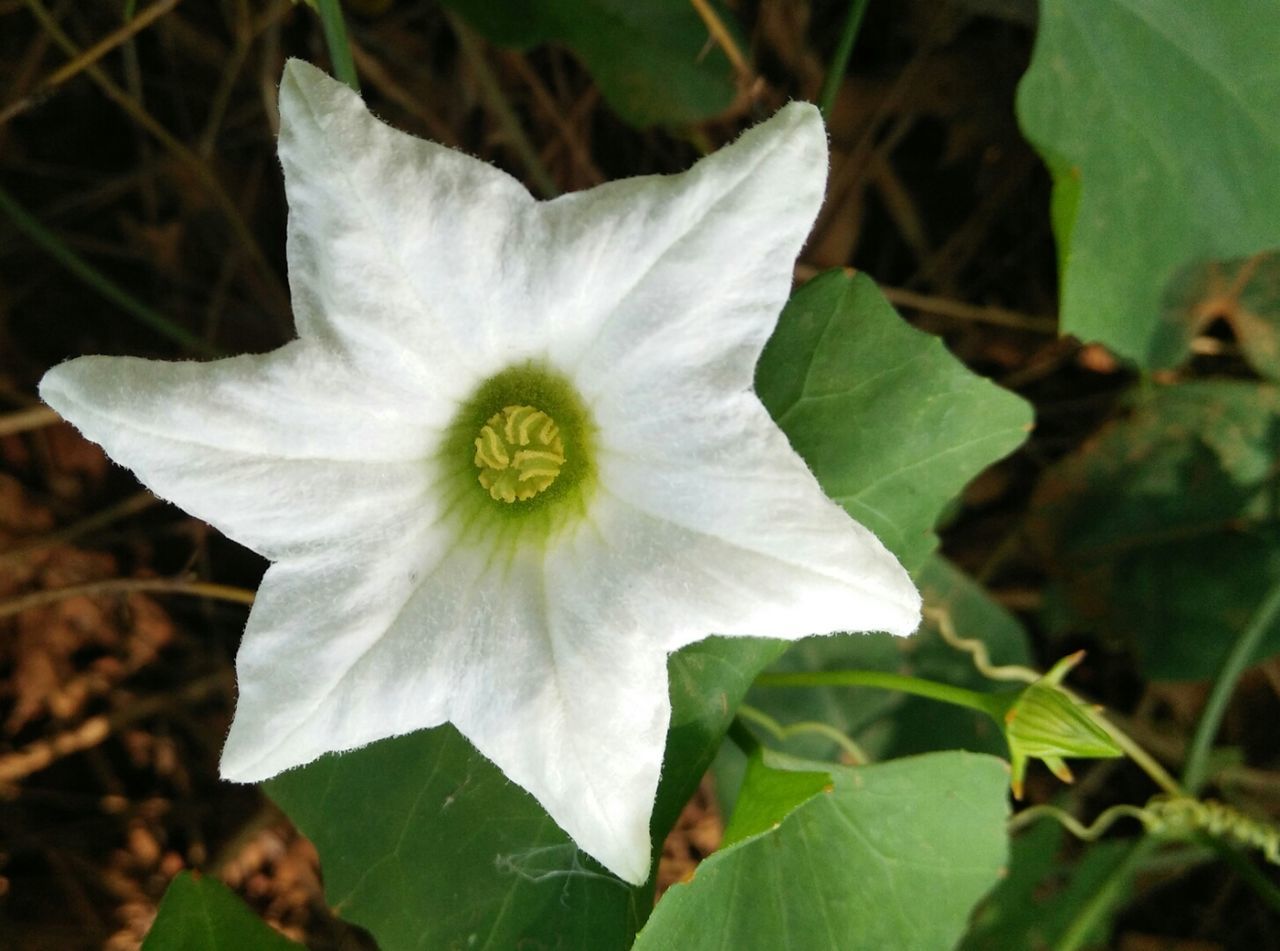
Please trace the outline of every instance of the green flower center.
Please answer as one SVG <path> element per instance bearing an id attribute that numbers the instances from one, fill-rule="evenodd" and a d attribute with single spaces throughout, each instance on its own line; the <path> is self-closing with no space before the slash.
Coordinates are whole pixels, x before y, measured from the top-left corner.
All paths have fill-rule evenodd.
<path id="1" fill-rule="evenodd" d="M 548 488 L 558 477 L 565 462 L 564 446 L 558 426 L 547 414 L 531 406 L 505 406 L 488 420 L 475 440 L 474 464 L 480 469 L 479 480 L 493 499 L 508 503 L 527 501 Z"/>
<path id="2" fill-rule="evenodd" d="M 484 381 L 461 404 L 441 436 L 438 451 L 428 463 L 435 472 L 445 519 L 453 525 L 458 541 L 491 549 L 495 557 L 515 547 L 543 544 L 587 516 L 596 483 L 597 430 L 589 410 L 569 379 L 550 367 L 533 361 L 509 366 Z"/>

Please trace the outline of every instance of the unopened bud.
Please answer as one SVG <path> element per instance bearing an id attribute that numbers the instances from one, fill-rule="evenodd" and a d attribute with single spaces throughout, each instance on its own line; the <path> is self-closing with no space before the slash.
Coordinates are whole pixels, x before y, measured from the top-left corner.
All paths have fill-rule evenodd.
<path id="1" fill-rule="evenodd" d="M 1072 698 L 1060 685 L 1066 673 L 1080 662 L 1085 654 L 1081 651 L 1062 659 L 1046 674 L 1014 695 L 1004 716 L 1004 729 L 1011 756 L 1011 786 L 1015 798 L 1021 799 L 1027 761 L 1040 758 L 1061 781 L 1071 782 L 1074 778 L 1062 758 L 1116 758 L 1124 754 L 1112 737 L 1099 723 L 1092 708 Z"/>

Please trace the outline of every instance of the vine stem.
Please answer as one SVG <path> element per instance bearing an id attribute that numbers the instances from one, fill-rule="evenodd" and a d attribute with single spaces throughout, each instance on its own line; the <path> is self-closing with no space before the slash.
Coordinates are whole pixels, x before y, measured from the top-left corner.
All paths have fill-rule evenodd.
<path id="1" fill-rule="evenodd" d="M 831 725 L 818 721 L 803 721 L 784 725 L 761 710 L 744 703 L 738 707 L 738 718 L 761 726 L 777 739 L 783 741 L 797 735 L 812 734 L 820 736 L 836 744 L 854 765 L 864 765 L 870 762 L 870 758 L 866 753 L 854 740 Z"/>
<path id="2" fill-rule="evenodd" d="M 1054 946 L 1054 951 L 1079 951 L 1099 929 L 1109 914 L 1123 899 L 1129 888 L 1133 877 L 1141 867 L 1145 859 L 1157 849 L 1157 840 L 1145 835 L 1133 843 L 1090 897 Z"/>
<path id="3" fill-rule="evenodd" d="M 76 277 L 143 324 L 172 341 L 192 351 L 208 355 L 216 353 L 215 348 L 138 300 L 108 278 L 82 258 L 26 210 L 4 189 L 0 187 L 0 212 Z"/>
<path id="4" fill-rule="evenodd" d="M 898 674 L 871 670 L 830 671 L 763 674 L 756 679 L 755 685 L 761 687 L 806 687 L 859 686 L 893 690 L 976 710 L 999 720 L 1009 705 L 1000 696 Z"/>
<path id="5" fill-rule="evenodd" d="M 315 7 L 321 21 L 324 35 L 336 77 L 357 93 L 361 91 L 358 77 L 341 9 L 338 0 L 316 0 Z"/>
<path id="6" fill-rule="evenodd" d="M 829 69 L 820 92 L 818 105 L 824 120 L 829 120 L 840 86 L 846 72 L 850 58 L 869 0 L 851 0 L 841 34 Z"/>
<path id="7" fill-rule="evenodd" d="M 1245 628 L 1237 638 L 1219 671 L 1189 747 L 1183 773 L 1183 784 L 1192 795 L 1198 794 L 1208 778 L 1209 758 L 1219 729 L 1232 695 L 1243 673 L 1257 652 L 1257 648 L 1268 631 L 1280 617 L 1280 577 L 1273 585 Z"/>

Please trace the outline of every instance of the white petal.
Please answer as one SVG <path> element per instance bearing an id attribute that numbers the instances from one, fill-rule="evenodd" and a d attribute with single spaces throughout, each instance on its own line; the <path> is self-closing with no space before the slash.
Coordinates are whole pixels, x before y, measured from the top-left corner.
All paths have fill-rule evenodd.
<path id="1" fill-rule="evenodd" d="M 620 380 L 640 374 L 694 374 L 709 385 L 732 389 L 749 386 L 756 361 L 790 292 L 793 264 L 821 204 L 828 163 L 825 131 L 815 106 L 794 102 L 681 175 L 627 179 L 559 198 L 540 208 L 556 249 L 545 273 L 554 331 L 556 360 L 571 370 L 589 402 Z"/>
<path id="2" fill-rule="evenodd" d="M 395 513 L 417 508 L 428 490 L 429 471 L 422 461 L 444 420 L 432 420 L 425 403 L 418 419 L 400 395 L 385 390 L 377 380 L 354 379 L 342 363 L 297 342 L 273 352 L 204 363 L 168 363 L 130 358 L 82 357 L 51 369 L 40 383 L 41 397 L 161 497 L 212 523 L 231 537 L 271 558 L 325 544 L 347 544 L 394 530 Z"/>
<path id="3" fill-rule="evenodd" d="M 467 609 L 481 566 L 473 556 L 451 551 L 441 528 L 428 520 L 408 523 L 399 537 L 374 550 L 336 549 L 274 564 L 263 579 L 237 658 L 238 702 L 220 767 L 224 779 L 253 783 L 309 762 L 326 752 L 350 750 L 371 742 L 440 724 L 446 719 L 448 698 L 461 676 L 449 651 L 455 631 L 472 629 Z"/>
<path id="4" fill-rule="evenodd" d="M 497 370 L 489 356 L 504 322 L 528 311 L 524 287 L 531 249 L 541 243 L 532 234 L 534 200 L 517 180 L 463 153 L 401 133 L 371 116 L 358 94 L 304 62 L 290 59 L 281 85 L 279 155 L 284 168 L 289 209 L 288 264 L 295 316 L 300 336 L 334 341 L 380 374 L 396 373 L 457 399 L 484 374 Z"/>
<path id="5" fill-rule="evenodd" d="M 458 691 L 449 716 L 459 729 L 512 780 L 530 792 L 576 843 L 622 879 L 638 885 L 647 879 L 651 862 L 649 827 L 670 714 L 665 651 L 613 625 L 620 619 L 614 611 L 597 612 L 598 603 L 577 584 L 587 565 L 570 565 L 567 573 L 527 551 L 512 563 L 500 583 L 501 603 L 489 606 L 496 628 L 478 635 L 493 645 L 492 651 L 475 651 L 467 676 L 475 679 L 474 688 Z"/>
<path id="6" fill-rule="evenodd" d="M 693 589 L 686 599 L 697 602 L 685 612 L 655 626 L 662 630 L 675 629 L 666 643 L 672 649 L 711 633 L 791 638 L 844 631 L 886 631 L 903 636 L 912 632 L 919 623 L 920 598 L 907 573 L 876 538 L 824 495 L 819 484 L 752 393 L 701 395 L 695 402 L 667 399 L 664 412 L 611 412 L 600 421 L 609 443 L 599 451 L 600 487 L 617 503 L 592 506 L 599 534 L 617 554 L 599 566 L 601 574 L 619 574 L 646 596 L 661 600 L 664 590 Z M 655 575 L 652 592 L 645 590 L 645 573 Z M 640 512 L 653 521 L 636 520 Z"/>
<path id="7" fill-rule="evenodd" d="M 530 792 L 582 849 L 625 879 L 638 885 L 647 878 L 650 858 L 649 821 L 657 785 L 669 714 L 664 650 L 631 636 L 620 645 L 575 612 L 572 592 L 550 589 L 540 553 L 530 548 L 505 558 L 467 544 L 452 550 L 427 527 L 355 564 L 321 554 L 272 566 L 265 578 L 236 663 L 241 694 L 221 765 L 224 778 L 256 782 L 325 754 L 450 721 L 512 780 Z M 300 652 L 297 637 L 305 629 L 310 644 Z"/>

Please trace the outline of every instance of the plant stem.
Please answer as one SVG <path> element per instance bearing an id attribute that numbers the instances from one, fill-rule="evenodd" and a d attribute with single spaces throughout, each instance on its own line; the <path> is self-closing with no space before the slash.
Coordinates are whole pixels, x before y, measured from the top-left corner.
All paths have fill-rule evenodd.
<path id="1" fill-rule="evenodd" d="M 217 352 L 210 345 L 141 302 L 114 283 L 73 251 L 12 198 L 4 189 L 0 187 L 0 209 L 14 224 L 73 274 L 105 298 L 160 334 L 194 352 L 212 354 Z"/>
<path id="2" fill-rule="evenodd" d="M 789 673 L 766 673 L 756 678 L 755 685 L 759 687 L 805 687 L 858 686 L 894 690 L 980 711 L 999 721 L 1008 704 L 997 694 L 988 694 L 951 685 L 893 673 L 869 670 L 829 671 Z"/>
<path id="3" fill-rule="evenodd" d="M 1078 951 L 1102 925 L 1104 920 L 1125 896 L 1133 876 L 1137 873 L 1146 858 L 1158 845 L 1151 837 L 1144 837 L 1133 843 L 1100 885 L 1092 893 L 1054 947 L 1054 951 Z"/>
<path id="4" fill-rule="evenodd" d="M 869 762 L 869 758 L 864 750 L 852 739 L 831 725 L 818 721 L 804 721 L 783 725 L 763 711 L 744 703 L 738 707 L 738 719 L 758 724 L 780 741 L 785 741 L 791 737 L 808 733 L 820 736 L 837 745 L 845 754 L 853 764 L 862 765 Z"/>
<path id="5" fill-rule="evenodd" d="M 1280 914 L 1280 890 L 1267 875 L 1261 872 L 1246 855 L 1242 854 L 1230 845 L 1206 836 L 1209 845 L 1214 849 L 1222 861 L 1231 867 L 1241 879 L 1247 885 L 1271 908 L 1273 913 Z"/>
<path id="6" fill-rule="evenodd" d="M 825 120 L 829 120 L 841 83 L 846 73 L 852 50 L 856 40 L 869 0 L 851 0 L 842 31 L 831 63 L 823 84 L 819 97 L 819 108 Z"/>
<path id="7" fill-rule="evenodd" d="M 1258 646 L 1268 631 L 1280 618 L 1280 579 L 1277 579 L 1248 623 L 1236 640 L 1221 667 L 1189 747 L 1183 773 L 1183 785 L 1191 795 L 1198 795 L 1208 777 L 1209 759 L 1220 725 L 1238 681 L 1256 654 Z"/>
<path id="8" fill-rule="evenodd" d="M 339 0 L 316 0 L 315 7 L 321 21 L 326 42 L 336 77 L 356 92 L 360 93 L 360 86 L 340 6 Z"/>

